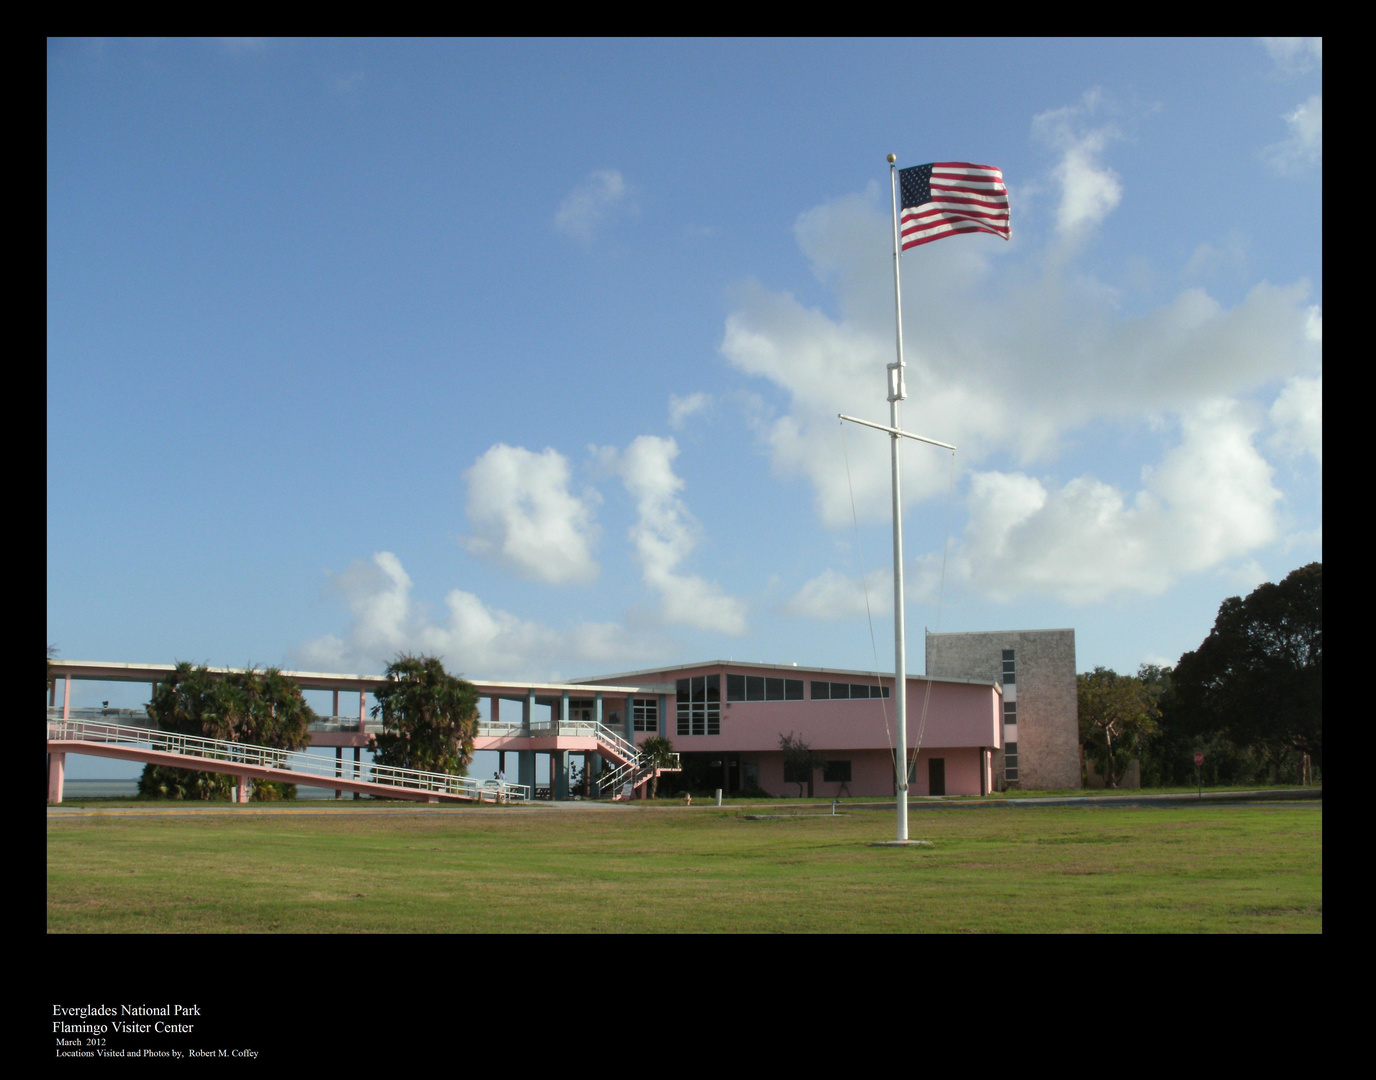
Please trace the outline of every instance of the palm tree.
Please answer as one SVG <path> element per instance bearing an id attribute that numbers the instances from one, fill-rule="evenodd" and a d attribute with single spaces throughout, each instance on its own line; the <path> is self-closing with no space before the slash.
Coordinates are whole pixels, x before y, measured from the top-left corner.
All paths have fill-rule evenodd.
<path id="1" fill-rule="evenodd" d="M 659 773 L 659 769 L 677 766 L 676 755 L 670 740 L 666 737 L 656 735 L 648 738 L 640 745 L 641 756 L 640 760 L 642 764 L 654 765 L 655 769 L 651 779 L 650 799 L 656 798 Z"/>
<path id="2" fill-rule="evenodd" d="M 207 667 L 178 662 L 173 672 L 158 684 L 148 705 L 148 713 L 162 731 L 254 744 L 289 751 L 305 748 L 310 743 L 309 726 L 316 718 L 298 688 L 277 669 L 269 667 L 260 673 L 255 667 L 221 678 L 213 677 Z M 140 780 L 140 793 L 148 796 L 190 799 L 225 798 L 234 782 L 226 775 L 147 765 Z M 260 781 L 253 786 L 255 799 L 294 798 L 295 786 Z"/>
<path id="3" fill-rule="evenodd" d="M 382 719 L 384 731 L 369 741 L 379 764 L 464 776 L 472 758 L 478 715 L 478 694 L 474 685 L 449 674 L 437 656 L 401 654 L 385 670 L 387 681 L 374 692 L 377 703 L 371 714 Z"/>

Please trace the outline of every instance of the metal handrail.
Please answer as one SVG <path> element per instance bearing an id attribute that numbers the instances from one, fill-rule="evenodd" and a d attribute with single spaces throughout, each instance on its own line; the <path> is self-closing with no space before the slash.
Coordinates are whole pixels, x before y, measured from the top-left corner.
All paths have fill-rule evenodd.
<path id="1" fill-rule="evenodd" d="M 600 741 L 616 750 L 628 762 L 636 760 L 640 752 L 633 740 L 627 740 L 605 725 L 597 724 L 597 736 Z"/>
<path id="2" fill-rule="evenodd" d="M 634 744 L 607 726 L 593 721 L 563 721 L 555 720 L 544 724 L 496 723 L 480 720 L 475 733 L 484 737 L 512 737 L 546 735 L 567 735 L 591 737 L 615 751 L 625 761 L 634 761 L 639 755 L 639 750 Z"/>
<path id="3" fill-rule="evenodd" d="M 134 726 L 158 727 L 157 722 L 150 716 L 145 708 L 113 708 L 82 707 L 69 709 L 67 720 L 102 720 L 114 723 L 130 723 Z M 351 715 L 325 715 L 308 725 L 308 731 L 322 733 L 353 732 L 381 732 L 385 728 L 380 720 L 366 719 L 362 721 Z M 47 720 L 54 721 L 63 719 L 62 706 L 47 706 Z"/>
<path id="4" fill-rule="evenodd" d="M 167 732 L 148 728 L 71 718 L 47 721 L 47 739 L 145 745 L 154 750 L 255 767 L 287 770 L 332 781 L 345 780 L 479 799 L 485 793 L 501 794 L 511 801 L 529 801 L 531 789 L 525 785 L 402 768 L 367 762 L 321 757 L 297 751 Z"/>
<path id="5" fill-rule="evenodd" d="M 70 708 L 68 718 L 75 720 L 103 720 L 114 723 L 125 721 L 140 721 L 147 720 L 151 726 L 157 727 L 145 708 L 121 708 L 79 707 L 81 708 Z M 62 720 L 63 706 L 47 706 L 47 720 Z M 149 726 L 136 724 L 134 726 Z"/>
<path id="6" fill-rule="evenodd" d="M 638 753 L 636 759 L 625 763 L 611 771 L 600 775 L 597 779 L 600 793 L 605 794 L 609 790 L 614 790 L 628 780 L 635 788 L 649 774 L 657 768 L 661 771 L 678 771 L 681 767 L 681 761 L 677 752 L 672 755 L 673 765 L 657 765 L 646 754 Z"/>

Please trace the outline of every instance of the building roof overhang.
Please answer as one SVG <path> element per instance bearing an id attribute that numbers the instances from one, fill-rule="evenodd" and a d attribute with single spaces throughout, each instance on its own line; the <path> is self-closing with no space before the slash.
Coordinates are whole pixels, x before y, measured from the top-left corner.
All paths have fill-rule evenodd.
<path id="1" fill-rule="evenodd" d="M 674 693 L 674 686 L 663 682 L 636 680 L 613 685 L 601 684 L 594 687 L 579 683 L 513 682 L 464 679 L 474 685 L 483 697 L 524 698 L 533 692 L 538 700 L 569 695 L 585 696 L 591 691 L 603 693 Z M 50 671 L 54 677 L 88 681 L 134 682 L 155 683 L 172 673 L 177 665 L 65 660 L 50 659 Z M 310 672 L 282 670 L 282 674 L 304 689 L 370 691 L 386 682 L 385 675 Z M 246 668 L 206 666 L 211 675 L 222 677 L 247 672 Z"/>

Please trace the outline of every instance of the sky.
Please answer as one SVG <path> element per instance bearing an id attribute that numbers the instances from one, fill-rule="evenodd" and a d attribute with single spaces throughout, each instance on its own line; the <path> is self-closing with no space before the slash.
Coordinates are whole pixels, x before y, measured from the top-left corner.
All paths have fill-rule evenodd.
<path id="1" fill-rule="evenodd" d="M 889 438 L 836 417 L 839 412 L 888 424 L 886 365 L 896 359 L 890 167 L 959 160 L 1001 167 L 1009 193 L 1012 240 L 971 233 L 910 249 L 901 259 L 907 430 L 957 446 L 956 453 L 904 440 L 901 465 L 909 673 L 923 672 L 923 632 L 1074 627 L 1079 671 L 1172 663 L 1207 637 L 1220 603 L 1322 558 L 1322 52 L 1320 39 L 1097 40 L 49 40 L 47 72 L 47 643 L 68 659 L 379 673 L 399 652 L 428 652 L 471 679 L 555 681 L 715 659 L 893 670 Z M 142 704 L 142 688 L 75 683 L 72 704 Z"/>

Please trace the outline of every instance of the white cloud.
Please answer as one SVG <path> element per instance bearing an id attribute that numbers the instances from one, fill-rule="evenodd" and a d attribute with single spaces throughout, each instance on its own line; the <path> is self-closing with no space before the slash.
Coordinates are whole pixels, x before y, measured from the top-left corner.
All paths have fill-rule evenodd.
<path id="1" fill-rule="evenodd" d="M 1014 268 L 997 277 L 981 243 L 932 244 L 903 266 L 908 401 L 903 404 L 902 427 L 956 445 L 965 468 L 1002 451 L 1025 465 L 1054 459 L 1067 435 L 1096 420 L 1180 413 L 1202 399 L 1249 394 L 1317 365 L 1321 349 L 1321 316 L 1309 304 L 1308 283 L 1256 285 L 1239 304 L 1227 308 L 1202 288 L 1188 288 L 1143 316 L 1123 317 L 1117 295 L 1087 275 L 1071 273 L 1055 260 L 1032 275 Z M 832 285 L 841 308 L 836 317 L 751 281 L 741 286 L 726 321 L 720 350 L 734 368 L 772 383 L 785 397 L 778 412 L 753 418 L 777 474 L 811 482 L 820 519 L 831 528 L 851 524 L 851 493 L 862 521 L 881 521 L 889 512 L 889 455 L 885 437 L 862 428 L 839 431 L 838 412 L 887 424 L 885 365 L 894 358 L 892 287 L 885 251 L 891 229 L 887 209 L 854 196 L 802 216 L 798 239 L 818 276 Z M 903 482 L 906 506 L 948 492 L 951 456 L 937 448 L 904 445 Z"/>
<path id="2" fill-rule="evenodd" d="M 1061 192 L 1056 218 L 1058 231 L 1064 235 L 1076 235 L 1102 221 L 1122 200 L 1122 185 L 1118 175 L 1100 160 L 1110 140 L 1119 136 L 1113 124 L 1090 126 L 1089 121 L 1109 107 L 1101 90 L 1095 89 L 1086 93 L 1078 105 L 1047 111 L 1034 117 L 1033 135 L 1062 153 L 1061 159 L 1052 171 Z"/>
<path id="3" fill-rule="evenodd" d="M 677 569 L 699 543 L 700 527 L 678 495 L 684 484 L 671 467 L 679 451 L 675 440 L 646 435 L 637 437 L 623 453 L 607 446 L 597 452 L 604 465 L 619 475 L 628 491 L 637 501 L 638 519 L 629 534 L 635 548 L 645 583 L 661 596 L 660 613 L 665 622 L 730 634 L 743 634 L 746 629 L 745 604 L 723 593 L 718 586 L 696 576 L 681 575 Z"/>
<path id="4" fill-rule="evenodd" d="M 997 472 L 976 473 L 971 482 L 969 525 L 953 560 L 959 574 L 984 595 L 1003 601 L 1028 592 L 1050 595 L 1069 603 L 1092 603 L 1119 592 L 1160 594 L 1182 574 L 1201 571 L 1244 555 L 1277 538 L 1276 504 L 1282 496 L 1272 483 L 1272 469 L 1252 443 L 1256 425 L 1237 402 L 1218 399 L 1195 408 L 1183 419 L 1183 441 L 1166 454 L 1158 468 L 1146 471 L 1144 486 L 1129 502 L 1121 491 L 1088 475 L 1054 488 L 1031 476 Z"/>
<path id="5" fill-rule="evenodd" d="M 1287 380 L 1285 387 L 1271 407 L 1270 418 L 1276 430 L 1270 442 L 1286 454 L 1310 453 L 1321 466 L 1322 462 L 1322 375 L 1297 375 Z M 1316 353 L 1322 346 L 1322 311 L 1318 305 L 1312 305 L 1306 313 L 1305 337 Z"/>
<path id="6" fill-rule="evenodd" d="M 1288 137 L 1265 148 L 1262 155 L 1276 171 L 1285 174 L 1297 174 L 1322 165 L 1322 94 L 1317 92 L 1283 117 L 1289 131 Z M 1275 37 L 1260 39 L 1283 76 L 1297 76 L 1322 71 L 1322 37 Z"/>
<path id="7" fill-rule="evenodd" d="M 464 475 L 468 485 L 468 514 L 478 533 L 463 542 L 470 553 L 511 567 L 524 577 L 556 584 L 593 581 L 600 571 L 590 552 L 598 531 L 593 517 L 600 498 L 591 488 L 578 497 L 570 492 L 570 468 L 566 459 L 550 447 L 538 455 L 523 448 L 497 444 L 484 453 Z"/>
<path id="8" fill-rule="evenodd" d="M 1270 418 L 1276 429 L 1272 442 L 1284 453 L 1309 453 L 1318 463 L 1322 465 L 1322 379 L 1297 376 L 1290 379 L 1270 410 Z"/>
<path id="9" fill-rule="evenodd" d="M 1282 71 L 1291 74 L 1300 74 L 1322 68 L 1322 37 L 1270 37 L 1261 39 L 1262 43 Z"/>
<path id="10" fill-rule="evenodd" d="M 1245 272 L 1249 262 L 1249 241 L 1241 232 L 1234 230 L 1216 243 L 1205 242 L 1197 245 L 1189 261 L 1181 272 L 1181 277 L 1188 280 L 1212 277 L 1224 271 Z"/>
<path id="11" fill-rule="evenodd" d="M 660 658 L 667 649 L 653 634 L 605 623 L 580 623 L 562 631 L 488 606 L 475 594 L 455 588 L 445 597 L 446 619 L 436 623 L 411 600 L 412 582 L 393 553 L 380 551 L 369 561 L 357 561 L 331 579 L 331 589 L 345 601 L 352 616 L 345 636 L 330 634 L 305 642 L 295 654 L 302 669 L 366 672 L 380 670 L 400 652 L 420 652 L 441 656 L 449 670 L 476 678 L 558 680 L 566 666 L 576 665 L 595 669 Z"/>
<path id="12" fill-rule="evenodd" d="M 677 430 L 681 430 L 688 419 L 695 414 L 709 410 L 714 404 L 712 396 L 703 392 L 697 392 L 684 397 L 671 394 L 670 399 L 670 414 L 669 419 L 671 427 Z"/>
<path id="13" fill-rule="evenodd" d="M 555 214 L 555 226 L 563 234 L 581 242 L 590 242 L 615 213 L 635 214 L 636 210 L 632 190 L 619 171 L 610 169 L 593 172 L 564 198 Z"/>
<path id="14" fill-rule="evenodd" d="M 783 607 L 784 613 L 791 616 L 830 620 L 869 615 L 879 616 L 891 614 L 893 607 L 893 576 L 890 570 L 879 568 L 866 575 L 864 581 L 829 570 L 805 583 Z"/>
<path id="15" fill-rule="evenodd" d="M 1265 148 L 1264 157 L 1280 173 L 1297 173 L 1322 164 L 1322 95 L 1316 93 L 1284 117 L 1290 132 L 1287 138 Z"/>

